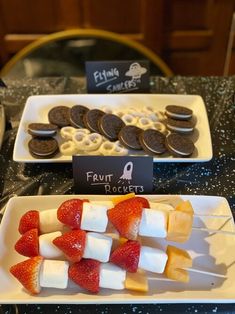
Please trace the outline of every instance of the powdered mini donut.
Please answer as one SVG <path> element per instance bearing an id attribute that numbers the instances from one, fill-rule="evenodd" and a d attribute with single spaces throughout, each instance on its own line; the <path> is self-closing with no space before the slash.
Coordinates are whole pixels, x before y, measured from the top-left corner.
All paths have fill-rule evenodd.
<path id="1" fill-rule="evenodd" d="M 140 117 L 142 118 L 139 118 L 137 126 L 144 130 L 149 129 L 153 127 L 153 121 L 151 119 L 144 117 Z"/>
<path id="2" fill-rule="evenodd" d="M 138 119 L 137 117 L 136 117 L 131 114 L 124 114 L 122 117 L 122 119 L 126 125 L 137 125 Z"/>
<path id="3" fill-rule="evenodd" d="M 77 130 L 77 129 L 73 127 L 68 126 L 66 127 L 62 127 L 60 131 L 60 133 L 61 137 L 67 140 L 71 140 L 73 135 Z"/>
<path id="4" fill-rule="evenodd" d="M 164 125 L 162 122 L 156 121 L 158 122 L 154 122 L 153 124 L 153 128 L 162 133 L 166 133 L 167 130 L 166 129 L 165 123 Z"/>
<path id="5" fill-rule="evenodd" d="M 117 140 L 114 144 L 113 148 L 112 152 L 113 151 L 112 155 L 117 156 L 123 156 L 128 155 L 128 149 L 127 149 L 121 145 L 122 144 L 118 141 Z"/>
<path id="6" fill-rule="evenodd" d="M 80 133 L 78 130 L 78 132 L 74 134 L 73 138 L 72 138 L 77 148 L 81 151 L 88 151 L 86 152 L 97 150 L 101 144 L 103 140 L 102 136 L 101 135 L 97 133 L 86 134 Z"/>
<path id="7" fill-rule="evenodd" d="M 122 146 L 119 142 L 120 141 L 115 142 L 111 142 L 107 141 L 100 146 L 99 151 L 102 155 L 107 156 L 123 156 L 128 154 L 128 150 Z"/>
<path id="8" fill-rule="evenodd" d="M 76 154 L 78 150 L 74 142 L 70 140 L 66 142 L 61 145 L 60 146 L 60 151 L 63 155 L 67 156 L 71 156 Z"/>

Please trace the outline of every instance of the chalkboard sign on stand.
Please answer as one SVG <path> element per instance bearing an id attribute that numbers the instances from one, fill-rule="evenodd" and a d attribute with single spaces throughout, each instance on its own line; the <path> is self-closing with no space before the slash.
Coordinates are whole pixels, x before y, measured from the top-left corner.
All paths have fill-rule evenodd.
<path id="1" fill-rule="evenodd" d="M 144 93 L 149 92 L 149 62 L 143 60 L 139 61 L 134 60 L 130 61 L 91 61 L 86 62 L 87 89 L 88 93 Z"/>

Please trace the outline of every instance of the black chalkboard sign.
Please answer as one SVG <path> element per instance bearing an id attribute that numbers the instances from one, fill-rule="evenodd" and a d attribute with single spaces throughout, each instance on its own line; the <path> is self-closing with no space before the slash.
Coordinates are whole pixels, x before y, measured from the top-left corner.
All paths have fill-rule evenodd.
<path id="1" fill-rule="evenodd" d="M 149 92 L 149 62 L 144 60 L 138 61 L 133 60 L 131 61 L 91 61 L 86 62 L 87 89 L 88 93 L 144 93 Z"/>
<path id="2" fill-rule="evenodd" d="M 78 194 L 125 194 L 133 192 L 137 194 L 147 194 L 152 193 L 153 185 L 152 186 L 153 170 L 153 158 L 144 156 L 145 157 L 111 156 L 73 156 L 73 173 L 75 189 Z"/>

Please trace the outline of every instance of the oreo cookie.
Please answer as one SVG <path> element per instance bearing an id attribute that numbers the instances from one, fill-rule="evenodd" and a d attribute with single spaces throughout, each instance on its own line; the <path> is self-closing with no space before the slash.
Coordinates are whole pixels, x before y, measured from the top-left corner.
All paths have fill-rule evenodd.
<path id="1" fill-rule="evenodd" d="M 80 105 L 74 105 L 70 110 L 70 121 L 72 126 L 76 128 L 85 128 L 85 125 L 83 119 L 84 115 L 88 112 L 89 109 L 87 107 Z"/>
<path id="2" fill-rule="evenodd" d="M 168 149 L 172 154 L 174 156 L 186 157 L 190 156 L 193 152 L 195 148 L 194 143 L 189 139 L 180 135 L 181 134 L 172 133 L 166 137 L 166 145 Z"/>
<path id="3" fill-rule="evenodd" d="M 104 112 L 98 109 L 91 109 L 93 110 L 89 110 L 83 117 L 83 120 L 86 128 L 90 130 L 92 132 L 99 133 L 99 129 L 98 122 L 101 117 L 105 114 Z"/>
<path id="4" fill-rule="evenodd" d="M 193 131 L 194 127 L 194 123 L 190 120 L 177 120 L 168 118 L 166 122 L 166 126 L 170 131 L 182 133 L 189 133 Z"/>
<path id="5" fill-rule="evenodd" d="M 111 141 L 115 141 L 118 139 L 118 135 L 120 131 L 125 125 L 125 124 L 122 120 L 122 119 L 117 116 L 113 114 L 105 114 L 99 119 L 98 124 L 98 125 L 100 133 L 106 137 Z"/>
<path id="6" fill-rule="evenodd" d="M 58 144 L 56 140 L 54 138 L 50 137 L 35 137 L 30 140 L 28 144 L 29 151 L 32 156 L 36 158 L 42 158 L 40 159 L 47 158 L 51 158 L 55 156 L 57 154 L 58 150 Z"/>
<path id="7" fill-rule="evenodd" d="M 162 154 L 166 151 L 165 140 L 165 136 L 160 132 L 156 130 L 152 129 L 147 129 L 140 134 L 139 139 L 142 147 L 147 153 L 154 154 Z"/>
<path id="8" fill-rule="evenodd" d="M 46 123 L 30 123 L 28 126 L 28 133 L 33 136 L 46 137 L 48 137 L 56 135 L 58 127 L 57 126 L 57 125 Z"/>
<path id="9" fill-rule="evenodd" d="M 165 112 L 167 116 L 167 117 L 179 120 L 187 120 L 191 118 L 193 113 L 191 109 L 185 107 L 173 105 L 169 105 L 165 107 Z"/>
<path id="10" fill-rule="evenodd" d="M 139 138 L 140 135 L 143 130 L 137 127 L 132 125 L 127 125 L 129 126 L 124 126 L 121 130 L 118 135 L 118 138 L 122 145 L 130 149 L 138 150 L 142 150 L 142 147 Z"/>
<path id="11" fill-rule="evenodd" d="M 58 106 L 53 108 L 49 111 L 48 116 L 49 122 L 52 124 L 54 124 L 61 128 L 62 127 L 69 126 L 70 124 L 70 108 L 65 106 Z"/>

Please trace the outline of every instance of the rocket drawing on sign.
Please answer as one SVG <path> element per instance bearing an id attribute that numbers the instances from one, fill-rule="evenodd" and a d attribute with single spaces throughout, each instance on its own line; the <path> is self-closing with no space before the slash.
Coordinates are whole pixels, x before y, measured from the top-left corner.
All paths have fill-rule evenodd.
<path id="1" fill-rule="evenodd" d="M 127 180 L 129 184 L 132 179 L 133 166 L 133 162 L 129 162 L 124 166 L 123 173 L 120 178 L 118 182 L 118 183 L 122 183 L 123 185 Z"/>

